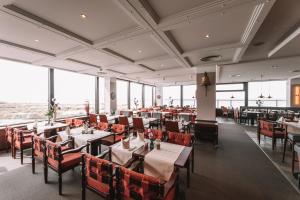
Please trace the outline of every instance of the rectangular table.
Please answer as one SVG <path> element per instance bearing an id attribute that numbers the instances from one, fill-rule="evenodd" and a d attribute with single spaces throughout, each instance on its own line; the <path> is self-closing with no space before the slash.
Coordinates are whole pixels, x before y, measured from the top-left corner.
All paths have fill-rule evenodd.
<path id="1" fill-rule="evenodd" d="M 69 126 L 65 123 L 58 122 L 54 122 L 53 125 L 49 124 L 46 123 L 48 122 L 39 122 L 38 121 L 36 130 L 37 134 L 48 132 L 49 132 L 49 135 L 45 135 L 45 137 L 49 137 L 56 134 L 57 129 L 67 128 L 65 127 Z M 34 125 L 36 125 L 33 123 L 31 123 L 27 125 L 27 127 L 29 130 L 34 129 Z"/>
<path id="2" fill-rule="evenodd" d="M 81 147 L 79 146 L 85 145 L 89 143 L 91 146 L 91 151 L 90 153 L 95 156 L 100 154 L 101 152 L 101 141 L 106 138 L 114 135 L 114 133 L 105 131 L 97 130 L 93 129 L 93 134 L 82 134 L 83 128 L 81 127 L 77 128 L 75 128 L 70 130 L 70 135 L 67 134 L 66 131 L 57 132 L 59 133 L 58 134 L 62 140 L 67 140 L 70 136 L 74 138 L 74 142 L 76 147 Z"/>
<path id="3" fill-rule="evenodd" d="M 176 155 L 178 155 L 177 158 L 174 163 L 174 166 L 180 168 L 187 168 L 187 187 L 189 187 L 190 183 L 190 156 L 192 152 L 192 147 L 188 147 L 179 145 L 176 145 L 182 147 L 181 153 Z M 133 156 L 135 156 L 139 158 L 140 159 L 145 160 L 145 157 L 153 150 L 141 148 L 135 151 L 134 150 Z M 164 142 L 161 142 L 161 147 L 163 150 L 163 145 L 164 145 L 168 144 Z M 155 159 L 155 155 L 151 157 L 153 158 L 151 159 Z M 167 157 L 170 154 L 166 154 Z M 160 157 L 157 159 L 161 159 L 161 155 Z M 158 168 L 161 166 L 157 166 Z M 168 148 L 164 149 L 167 150 Z M 167 158 L 168 157 L 164 158 L 167 159 Z M 176 144 L 171 144 L 174 145 Z M 158 151 L 160 150 L 155 150 Z"/>

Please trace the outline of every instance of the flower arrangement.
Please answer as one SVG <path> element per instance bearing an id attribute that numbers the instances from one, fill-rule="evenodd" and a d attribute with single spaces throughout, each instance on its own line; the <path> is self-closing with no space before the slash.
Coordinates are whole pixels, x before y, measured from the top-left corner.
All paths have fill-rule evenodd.
<path id="1" fill-rule="evenodd" d="M 134 104 L 136 108 L 137 110 L 138 108 L 139 102 L 137 98 L 134 98 Z"/>
<path id="2" fill-rule="evenodd" d="M 53 119 L 54 122 L 56 119 L 56 117 L 57 111 L 61 109 L 59 106 L 59 104 L 57 103 L 55 98 L 54 97 L 51 101 L 49 108 L 46 114 L 47 117 L 48 115 L 48 122 L 50 122 L 50 119 Z"/>

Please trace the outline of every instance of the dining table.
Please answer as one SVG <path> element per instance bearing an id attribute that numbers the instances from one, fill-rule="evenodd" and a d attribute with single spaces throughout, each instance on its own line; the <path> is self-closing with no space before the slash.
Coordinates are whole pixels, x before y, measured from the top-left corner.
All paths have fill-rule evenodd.
<path id="1" fill-rule="evenodd" d="M 60 122 L 48 123 L 45 121 L 41 121 L 43 122 L 38 122 L 27 124 L 28 131 L 29 130 L 36 130 L 34 131 L 38 134 L 42 134 L 43 133 L 45 138 L 52 136 L 57 134 L 57 131 L 65 128 L 69 125 L 68 124 Z"/>
<path id="2" fill-rule="evenodd" d="M 90 153 L 95 156 L 99 155 L 101 152 L 101 144 L 102 140 L 112 136 L 115 134 L 114 133 L 106 131 L 93 129 L 94 128 L 89 128 L 86 132 L 83 127 L 80 127 L 76 128 L 70 129 L 70 133 L 67 133 L 67 131 L 61 131 L 57 133 L 62 141 L 66 140 L 70 137 L 74 138 L 75 147 L 79 147 L 83 145 L 90 144 L 90 149 L 88 149 L 88 151 L 90 150 Z"/>
<path id="3" fill-rule="evenodd" d="M 190 165 L 191 161 L 190 160 L 190 156 L 192 152 L 193 147 L 189 147 L 181 145 L 174 144 L 166 142 L 160 142 L 160 147 L 159 149 L 156 147 L 152 149 L 148 148 L 140 148 L 133 152 L 133 156 L 134 156 L 143 161 L 143 165 L 144 173 L 145 174 L 167 181 L 171 176 L 175 168 L 187 168 L 187 187 L 191 186 L 190 185 L 190 170 L 191 172 Z"/>

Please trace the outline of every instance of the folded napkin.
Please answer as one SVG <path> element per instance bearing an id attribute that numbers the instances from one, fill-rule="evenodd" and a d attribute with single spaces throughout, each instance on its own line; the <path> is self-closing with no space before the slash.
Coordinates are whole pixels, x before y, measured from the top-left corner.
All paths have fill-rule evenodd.
<path id="1" fill-rule="evenodd" d="M 130 147 L 130 139 L 125 139 L 123 140 L 124 139 L 121 140 L 122 146 L 124 149 L 129 149 Z"/>

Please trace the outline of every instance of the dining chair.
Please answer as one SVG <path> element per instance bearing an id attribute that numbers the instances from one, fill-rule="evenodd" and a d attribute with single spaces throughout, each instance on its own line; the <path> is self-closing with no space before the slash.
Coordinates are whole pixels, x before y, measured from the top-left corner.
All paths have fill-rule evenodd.
<path id="1" fill-rule="evenodd" d="M 5 136 L 7 144 L 6 148 L 6 152 L 8 152 L 9 147 L 11 150 L 11 154 L 12 158 L 14 154 L 13 154 L 14 138 L 13 133 L 14 135 L 14 129 L 11 127 L 7 126 L 5 129 Z"/>
<path id="2" fill-rule="evenodd" d="M 158 129 L 159 127 L 162 128 L 162 123 L 163 117 L 161 112 L 153 112 L 152 115 L 153 118 L 158 119 L 152 122 L 151 123 L 152 128 L 154 126 L 156 126 Z"/>
<path id="3" fill-rule="evenodd" d="M 300 190 L 300 144 L 296 144 L 293 149 L 293 153 L 292 160 L 294 166 L 296 161 L 297 163 L 298 165 L 298 171 L 296 172 L 295 173 L 294 168 L 292 172 L 292 173 L 295 178 L 298 179 L 298 187 Z M 296 156 L 297 156 L 297 160 L 296 160 Z"/>
<path id="4" fill-rule="evenodd" d="M 52 141 L 51 142 L 52 138 L 48 138 L 45 143 L 44 154 L 44 179 L 45 183 L 48 183 L 48 167 L 58 174 L 59 190 L 59 195 L 62 195 L 62 174 L 80 165 L 81 159 L 81 150 L 84 148 L 88 146 L 89 145 L 84 145 L 75 149 L 74 148 L 74 140 L 75 139 L 71 138 L 61 143 L 56 143 Z M 63 150 L 62 146 L 66 146 L 67 145 L 71 148 L 67 150 Z"/>
<path id="5" fill-rule="evenodd" d="M 89 126 L 92 127 L 96 127 L 97 125 L 97 115 L 95 114 L 89 114 Z"/>
<path id="6" fill-rule="evenodd" d="M 127 116 L 119 116 L 119 124 L 124 125 L 125 125 L 126 130 L 127 128 L 128 134 L 130 130 L 130 126 L 129 121 Z"/>
<path id="7" fill-rule="evenodd" d="M 177 121 L 169 120 L 167 120 L 166 119 L 165 124 L 166 131 L 177 132 L 179 132 L 179 126 Z"/>
<path id="8" fill-rule="evenodd" d="M 14 137 L 13 143 L 13 147 L 12 152 L 13 150 L 13 154 L 14 160 L 16 157 L 16 151 L 19 150 L 20 152 L 21 163 L 23 166 L 23 154 L 24 150 L 29 149 L 30 149 L 32 144 L 31 143 L 31 135 L 35 133 L 31 130 L 25 130 L 17 128 L 14 128 L 13 139 Z"/>
<path id="9" fill-rule="evenodd" d="M 125 137 L 127 133 L 126 128 L 126 126 L 121 124 L 113 124 L 111 128 L 111 129 L 114 134 L 114 143 L 118 142 L 119 141 Z"/>
<path id="10" fill-rule="evenodd" d="M 109 124 L 104 122 L 99 122 L 97 126 L 97 129 L 105 131 L 108 131 L 109 129 Z"/>
<path id="11" fill-rule="evenodd" d="M 84 124 L 84 120 L 80 119 L 75 119 L 73 120 L 74 124 L 75 127 L 79 127 L 83 125 Z"/>
<path id="12" fill-rule="evenodd" d="M 108 123 L 108 120 L 106 115 L 102 114 L 99 115 L 100 121 L 100 122 L 107 123 Z"/>
<path id="13" fill-rule="evenodd" d="M 114 172 L 114 166 L 112 162 L 93 156 L 89 154 L 82 154 L 81 158 L 82 160 L 82 195 L 82 200 L 86 200 L 86 189 L 88 189 L 94 192 L 102 197 L 106 199 L 110 199 L 110 200 L 114 199 L 115 190 L 114 183 L 113 170 Z"/>
<path id="14" fill-rule="evenodd" d="M 168 200 L 174 200 L 176 197 L 176 192 L 178 181 L 178 172 L 179 171 L 175 170 L 169 181 L 163 181 L 159 178 L 157 178 L 140 173 L 126 168 L 121 166 L 115 166 L 116 172 L 116 199 L 120 200 L 121 199 L 130 199 L 147 200 L 151 199 Z"/>
<path id="15" fill-rule="evenodd" d="M 72 118 L 67 118 L 66 117 L 65 122 L 70 128 L 73 128 L 74 126 L 74 119 Z"/>
<path id="16" fill-rule="evenodd" d="M 162 130 L 158 129 L 145 129 L 144 134 L 145 138 L 148 139 L 149 139 L 150 135 L 150 133 L 152 133 L 152 137 L 155 139 L 160 139 L 161 141 L 164 140 L 164 135 Z"/>
<path id="17" fill-rule="evenodd" d="M 134 117 L 133 120 L 133 128 L 134 132 L 144 132 L 145 128 L 144 129 L 143 119 L 140 117 Z"/>
<path id="18" fill-rule="evenodd" d="M 151 116 L 151 112 L 146 111 L 142 111 L 140 115 L 141 115 L 142 118 L 150 118 Z"/>

